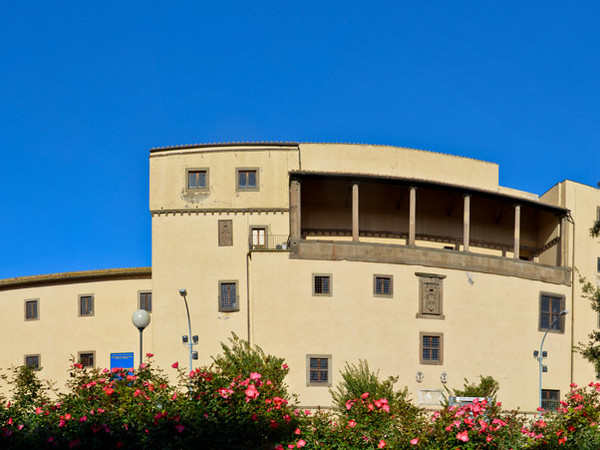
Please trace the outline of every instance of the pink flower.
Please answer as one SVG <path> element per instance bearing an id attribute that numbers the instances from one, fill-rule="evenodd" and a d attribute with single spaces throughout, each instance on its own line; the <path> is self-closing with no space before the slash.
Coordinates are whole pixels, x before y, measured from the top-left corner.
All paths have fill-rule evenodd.
<path id="1" fill-rule="evenodd" d="M 362 394 L 361 397 L 363 399 L 367 399 L 369 396 L 369 394 L 370 393 L 366 392 Z"/>
<path id="2" fill-rule="evenodd" d="M 87 421 L 87 417 L 85 414 L 84 416 L 80 417 L 79 421 L 81 422 L 85 422 Z"/>
<path id="3" fill-rule="evenodd" d="M 171 400 L 175 400 L 177 397 L 177 393 L 175 392 L 172 397 Z"/>
<path id="4" fill-rule="evenodd" d="M 259 396 L 259 392 L 258 391 L 252 383 L 245 391 L 246 398 L 246 402 L 248 402 L 252 399 L 254 399 L 258 397 Z"/>
<path id="5" fill-rule="evenodd" d="M 357 424 L 357 422 L 353 419 L 349 421 L 348 425 L 350 428 L 354 428 Z"/>
<path id="6" fill-rule="evenodd" d="M 419 439 L 417 438 L 415 438 L 411 440 L 410 443 L 412 445 L 417 445 L 419 441 Z"/>
<path id="7" fill-rule="evenodd" d="M 469 440 L 468 433 L 466 430 L 464 431 L 457 433 L 456 438 L 459 440 L 463 442 L 468 442 Z"/>
<path id="8" fill-rule="evenodd" d="M 152 353 L 146 353 L 146 357 L 149 358 L 151 358 L 155 355 Z"/>
<path id="9" fill-rule="evenodd" d="M 172 364 L 172 368 L 177 369 L 179 366 L 178 362 L 176 362 Z"/>
<path id="10" fill-rule="evenodd" d="M 306 443 L 304 440 L 300 439 L 299 441 L 298 439 L 297 446 L 299 448 L 303 447 L 307 444 Z"/>
<path id="11" fill-rule="evenodd" d="M 43 409 L 41 407 L 37 407 L 35 411 L 36 415 L 39 415 L 42 411 L 43 413 Z"/>
<path id="12" fill-rule="evenodd" d="M 250 375 L 250 379 L 253 380 L 257 380 L 261 378 L 261 374 L 256 372 L 252 372 Z"/>
<path id="13" fill-rule="evenodd" d="M 107 388 L 105 388 L 105 393 L 108 395 L 110 395 L 114 393 L 114 389 L 109 387 Z"/>
<path id="14" fill-rule="evenodd" d="M 489 433 L 486 438 L 486 442 L 489 442 L 487 443 L 491 442 L 493 438 L 491 434 L 490 436 Z"/>
<path id="15" fill-rule="evenodd" d="M 288 365 L 287 364 L 283 364 L 282 367 L 282 369 L 286 370 L 287 368 L 288 370 Z"/>
<path id="16" fill-rule="evenodd" d="M 386 446 L 386 442 L 384 440 L 380 440 L 378 444 L 378 448 L 384 448 Z"/>
<path id="17" fill-rule="evenodd" d="M 301 432 L 300 428 L 296 428 L 295 433 L 296 435 L 300 435 L 301 433 Z"/>
<path id="18" fill-rule="evenodd" d="M 185 428 L 184 425 L 180 424 L 177 424 L 174 426 L 176 430 L 180 433 L 182 433 L 183 432 Z"/>

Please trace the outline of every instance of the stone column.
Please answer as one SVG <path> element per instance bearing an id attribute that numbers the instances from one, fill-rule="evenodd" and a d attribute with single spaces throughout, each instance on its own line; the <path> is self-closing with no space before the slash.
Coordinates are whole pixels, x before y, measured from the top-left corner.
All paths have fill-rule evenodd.
<path id="1" fill-rule="evenodd" d="M 291 180 L 290 185 L 290 234 L 292 239 L 301 239 L 301 185 L 299 180 Z"/>
<path id="2" fill-rule="evenodd" d="M 567 248 L 568 238 L 567 225 L 567 221 L 566 217 L 561 217 L 559 220 L 559 244 L 557 252 L 557 266 L 562 267 L 567 267 Z"/>
<path id="3" fill-rule="evenodd" d="M 411 186 L 410 190 L 409 213 L 409 226 L 408 245 L 415 246 L 416 226 L 416 188 Z"/>
<path id="4" fill-rule="evenodd" d="M 520 255 L 520 222 L 521 210 L 520 205 L 515 205 L 515 211 L 514 234 L 514 259 L 519 259 Z"/>
<path id="5" fill-rule="evenodd" d="M 359 242 L 359 187 L 357 182 L 352 183 L 352 242 Z"/>
<path id="6" fill-rule="evenodd" d="M 463 222 L 463 251 L 468 252 L 470 243 L 470 195 L 464 195 Z"/>

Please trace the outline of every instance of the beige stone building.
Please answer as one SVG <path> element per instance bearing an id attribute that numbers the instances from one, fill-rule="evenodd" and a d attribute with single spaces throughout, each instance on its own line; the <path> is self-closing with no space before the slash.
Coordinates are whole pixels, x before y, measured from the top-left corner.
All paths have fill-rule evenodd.
<path id="1" fill-rule="evenodd" d="M 586 383 L 597 378 L 591 365 L 572 350 L 599 322 L 584 297 L 574 269 L 595 282 L 600 268 L 600 243 L 588 234 L 600 206 L 600 189 L 569 181 L 560 182 L 541 196 L 499 186 L 497 164 L 432 152 L 385 146 L 334 144 L 256 143 L 180 146 L 150 150 L 150 211 L 152 215 L 152 268 L 107 270 L 0 280 L 1 333 L 10 345 L 0 358 L 0 366 L 28 363 L 41 366 L 43 376 L 64 382 L 70 354 L 96 367 L 114 365 L 120 356 L 138 359 L 138 335 L 129 318 L 139 306 L 150 309 L 152 320 L 144 335 L 144 350 L 154 352 L 158 364 L 165 368 L 175 361 L 188 365 L 188 349 L 180 338 L 188 332 L 185 307 L 178 289 L 186 288 L 193 333 L 199 336 L 197 365 L 208 364 L 232 331 L 274 354 L 285 357 L 291 369 L 288 382 L 304 407 L 330 404 L 329 386 L 337 384 L 345 362 L 365 359 L 384 376 L 399 375 L 399 385 L 407 385 L 416 403 L 434 408 L 445 385 L 460 388 L 465 377 L 475 382 L 479 375 L 491 375 L 500 382 L 499 398 L 506 407 L 534 411 L 538 403 L 538 361 L 531 355 L 550 326 L 544 346 L 548 371 L 543 374 L 543 396 L 550 403 L 567 391 L 571 382 Z M 571 312 L 558 318 L 564 308 Z"/>

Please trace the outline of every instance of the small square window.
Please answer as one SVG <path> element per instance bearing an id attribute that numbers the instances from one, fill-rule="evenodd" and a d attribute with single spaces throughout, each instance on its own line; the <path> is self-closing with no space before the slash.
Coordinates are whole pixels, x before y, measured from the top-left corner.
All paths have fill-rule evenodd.
<path id="1" fill-rule="evenodd" d="M 313 274 L 313 295 L 318 296 L 332 296 L 332 276 L 328 274 Z"/>
<path id="2" fill-rule="evenodd" d="M 24 359 L 24 365 L 27 367 L 37 370 L 39 370 L 41 366 L 40 365 L 40 355 L 26 355 Z"/>
<path id="3" fill-rule="evenodd" d="M 307 355 L 307 386 L 331 386 L 331 376 L 332 372 L 331 361 L 331 355 Z"/>
<path id="4" fill-rule="evenodd" d="M 373 292 L 375 296 L 391 297 L 393 294 L 393 277 L 389 275 L 374 275 L 373 280 Z"/>
<path id="5" fill-rule="evenodd" d="M 258 190 L 258 169 L 237 169 L 237 190 Z"/>
<path id="6" fill-rule="evenodd" d="M 40 302 L 36 299 L 34 300 L 26 300 L 25 303 L 25 320 L 35 320 L 39 319 L 39 306 L 38 302 Z"/>
<path id="7" fill-rule="evenodd" d="M 191 190 L 204 190 L 208 188 L 208 169 L 192 169 L 187 171 L 187 188 Z"/>
<path id="8" fill-rule="evenodd" d="M 420 363 L 423 364 L 439 365 L 443 363 L 443 333 L 422 333 L 420 335 Z"/>
<path id="9" fill-rule="evenodd" d="M 544 410 L 550 411 L 558 409 L 560 400 L 560 391 L 558 390 L 542 389 L 542 405 L 541 405 Z"/>
<path id="10" fill-rule="evenodd" d="M 78 359 L 79 363 L 83 365 L 83 367 L 88 368 L 93 368 L 95 364 L 95 352 L 79 352 L 78 357 Z"/>
<path id="11" fill-rule="evenodd" d="M 565 297 L 561 295 L 542 293 L 540 297 L 539 331 L 545 331 L 550 328 L 551 333 L 552 332 L 564 333 L 565 327 L 565 322 L 564 317 L 560 314 L 565 308 Z"/>
<path id="12" fill-rule="evenodd" d="M 140 292 L 139 295 L 139 308 L 145 310 L 149 312 L 152 312 L 152 293 L 150 292 Z"/>
<path id="13" fill-rule="evenodd" d="M 219 312 L 234 312 L 239 310 L 239 305 L 237 291 L 237 281 L 220 281 L 219 284 Z"/>
<path id="14" fill-rule="evenodd" d="M 94 316 L 94 297 L 91 295 L 79 295 L 79 316 Z"/>

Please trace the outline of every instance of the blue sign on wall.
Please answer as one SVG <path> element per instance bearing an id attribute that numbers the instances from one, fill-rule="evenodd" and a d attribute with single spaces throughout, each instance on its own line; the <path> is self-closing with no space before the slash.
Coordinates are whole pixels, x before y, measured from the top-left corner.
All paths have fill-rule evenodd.
<path id="1" fill-rule="evenodd" d="M 122 352 L 120 353 L 110 353 L 110 369 L 117 368 L 135 368 L 134 361 L 134 352 Z"/>

